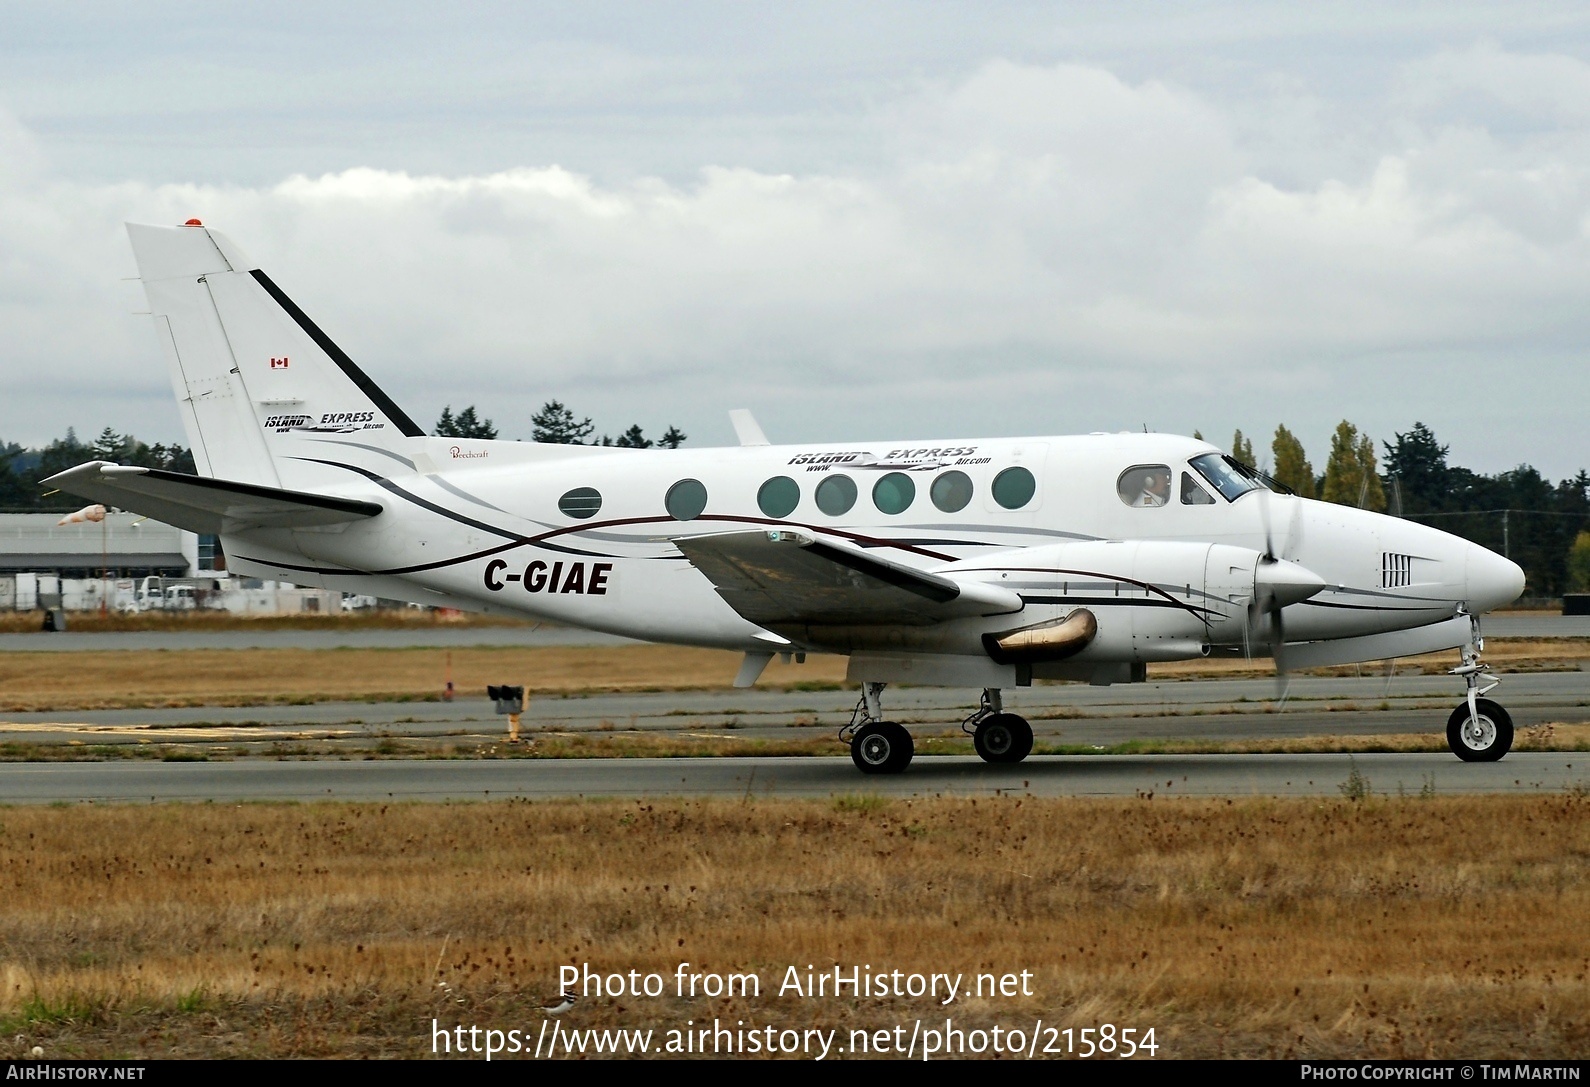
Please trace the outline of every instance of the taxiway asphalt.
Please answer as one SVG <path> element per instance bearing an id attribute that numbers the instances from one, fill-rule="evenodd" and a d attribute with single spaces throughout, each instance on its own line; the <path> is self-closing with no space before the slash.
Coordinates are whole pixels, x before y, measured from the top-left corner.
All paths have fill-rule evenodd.
<path id="1" fill-rule="evenodd" d="M 1094 687 L 1079 685 L 1046 686 L 1005 691 L 1006 708 L 1028 717 L 1040 742 L 1108 747 L 1134 739 L 1242 740 L 1327 735 L 1441 734 L 1463 688 L 1451 676 L 1370 675 L 1361 677 L 1293 677 L 1280 701 L 1274 679 L 1201 679 Z M 386 738 L 493 740 L 505 736 L 506 726 L 488 701 L 475 695 L 454 701 L 385 703 L 331 702 L 302 705 L 161 708 L 0 714 L 0 742 L 104 744 L 162 743 L 248 745 L 252 748 L 310 740 L 364 747 Z M 684 732 L 695 736 L 792 739 L 835 732 L 849 720 L 857 698 L 854 691 L 747 690 L 617 693 L 532 698 L 522 721 L 527 737 L 544 732 Z M 1518 728 L 1590 719 L 1590 671 L 1511 674 L 1492 696 L 1507 706 Z M 924 735 L 953 732 L 974 707 L 963 689 L 891 687 L 885 694 L 885 714 Z"/>

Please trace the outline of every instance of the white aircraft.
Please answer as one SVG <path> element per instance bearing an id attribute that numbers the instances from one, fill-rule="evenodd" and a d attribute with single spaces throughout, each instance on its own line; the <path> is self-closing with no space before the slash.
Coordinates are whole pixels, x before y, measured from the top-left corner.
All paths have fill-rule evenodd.
<path id="1" fill-rule="evenodd" d="M 1525 582 L 1520 567 L 1491 551 L 1421 524 L 1272 491 L 1258 473 L 1198 439 L 1152 434 L 770 445 L 748 412 L 733 412 L 740 448 L 645 450 L 429 437 L 262 271 L 222 234 L 193 220 L 183 227 L 127 226 L 199 472 L 198 476 L 92 461 L 49 479 L 59 489 L 221 538 L 232 572 L 461 609 L 518 614 L 648 640 L 743 651 L 737 686 L 751 686 L 774 654 L 844 653 L 864 695 L 843 734 L 862 772 L 899 773 L 913 757 L 908 730 L 885 719 L 880 699 L 888 682 L 983 688 L 981 707 L 964 722 L 983 760 L 1018 763 L 1033 746 L 1028 722 L 1002 709 L 1000 691 L 1046 677 L 1109 683 L 1143 680 L 1147 663 L 1233 655 L 1268 656 L 1293 669 L 1460 649 L 1467 696 L 1447 722 L 1450 748 L 1465 761 L 1499 760 L 1513 742 L 1509 714 L 1485 695 L 1497 682 L 1481 665 L 1480 615 L 1517 599 Z"/>

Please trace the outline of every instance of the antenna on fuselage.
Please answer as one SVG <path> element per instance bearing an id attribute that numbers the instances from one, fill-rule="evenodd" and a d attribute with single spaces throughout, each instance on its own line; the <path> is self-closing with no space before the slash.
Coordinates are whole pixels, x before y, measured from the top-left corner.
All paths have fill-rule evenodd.
<path id="1" fill-rule="evenodd" d="M 767 446 L 771 444 L 749 409 L 731 409 L 728 413 L 741 447 Z"/>

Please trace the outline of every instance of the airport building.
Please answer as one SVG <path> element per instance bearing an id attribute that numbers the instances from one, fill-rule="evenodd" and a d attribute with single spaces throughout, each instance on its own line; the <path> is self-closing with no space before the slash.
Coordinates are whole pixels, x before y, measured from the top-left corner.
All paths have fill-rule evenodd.
<path id="1" fill-rule="evenodd" d="M 32 572 L 70 579 L 166 577 L 194 577 L 200 569 L 213 567 L 214 541 L 209 537 L 208 556 L 201 556 L 199 535 L 131 513 L 111 512 L 102 521 L 59 525 L 60 513 L 0 513 L 0 576 Z"/>
<path id="2" fill-rule="evenodd" d="M 79 610 L 219 609 L 242 615 L 337 614 L 345 608 L 342 593 L 250 578 L 232 578 L 226 573 L 216 537 L 197 534 L 129 512 L 108 512 L 102 521 L 59 524 L 62 513 L 0 513 L 0 611 Z M 360 597 L 354 607 L 374 604 Z"/>

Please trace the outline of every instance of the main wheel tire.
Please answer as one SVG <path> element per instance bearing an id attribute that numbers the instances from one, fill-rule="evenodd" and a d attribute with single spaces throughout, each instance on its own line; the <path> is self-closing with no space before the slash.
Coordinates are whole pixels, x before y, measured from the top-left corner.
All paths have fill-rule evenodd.
<path id="1" fill-rule="evenodd" d="M 974 746 L 978 754 L 987 763 L 1012 764 L 1022 762 L 1030 753 L 1033 746 L 1033 734 L 1029 723 L 1018 715 L 1007 713 L 997 713 L 983 719 L 977 726 L 974 733 Z"/>
<path id="2" fill-rule="evenodd" d="M 863 726 L 854 736 L 851 745 L 851 753 L 854 764 L 865 774 L 892 774 L 904 771 L 914 756 L 914 745 L 909 733 L 903 726 L 893 722 L 874 722 Z"/>
<path id="3" fill-rule="evenodd" d="M 1476 700 L 1477 718 L 1471 720 L 1468 702 L 1463 702 L 1452 712 L 1447 725 L 1447 737 L 1450 749 L 1463 761 L 1474 762 L 1498 761 L 1510 750 L 1514 737 L 1514 727 L 1510 716 L 1504 708 L 1490 699 L 1481 698 Z"/>

